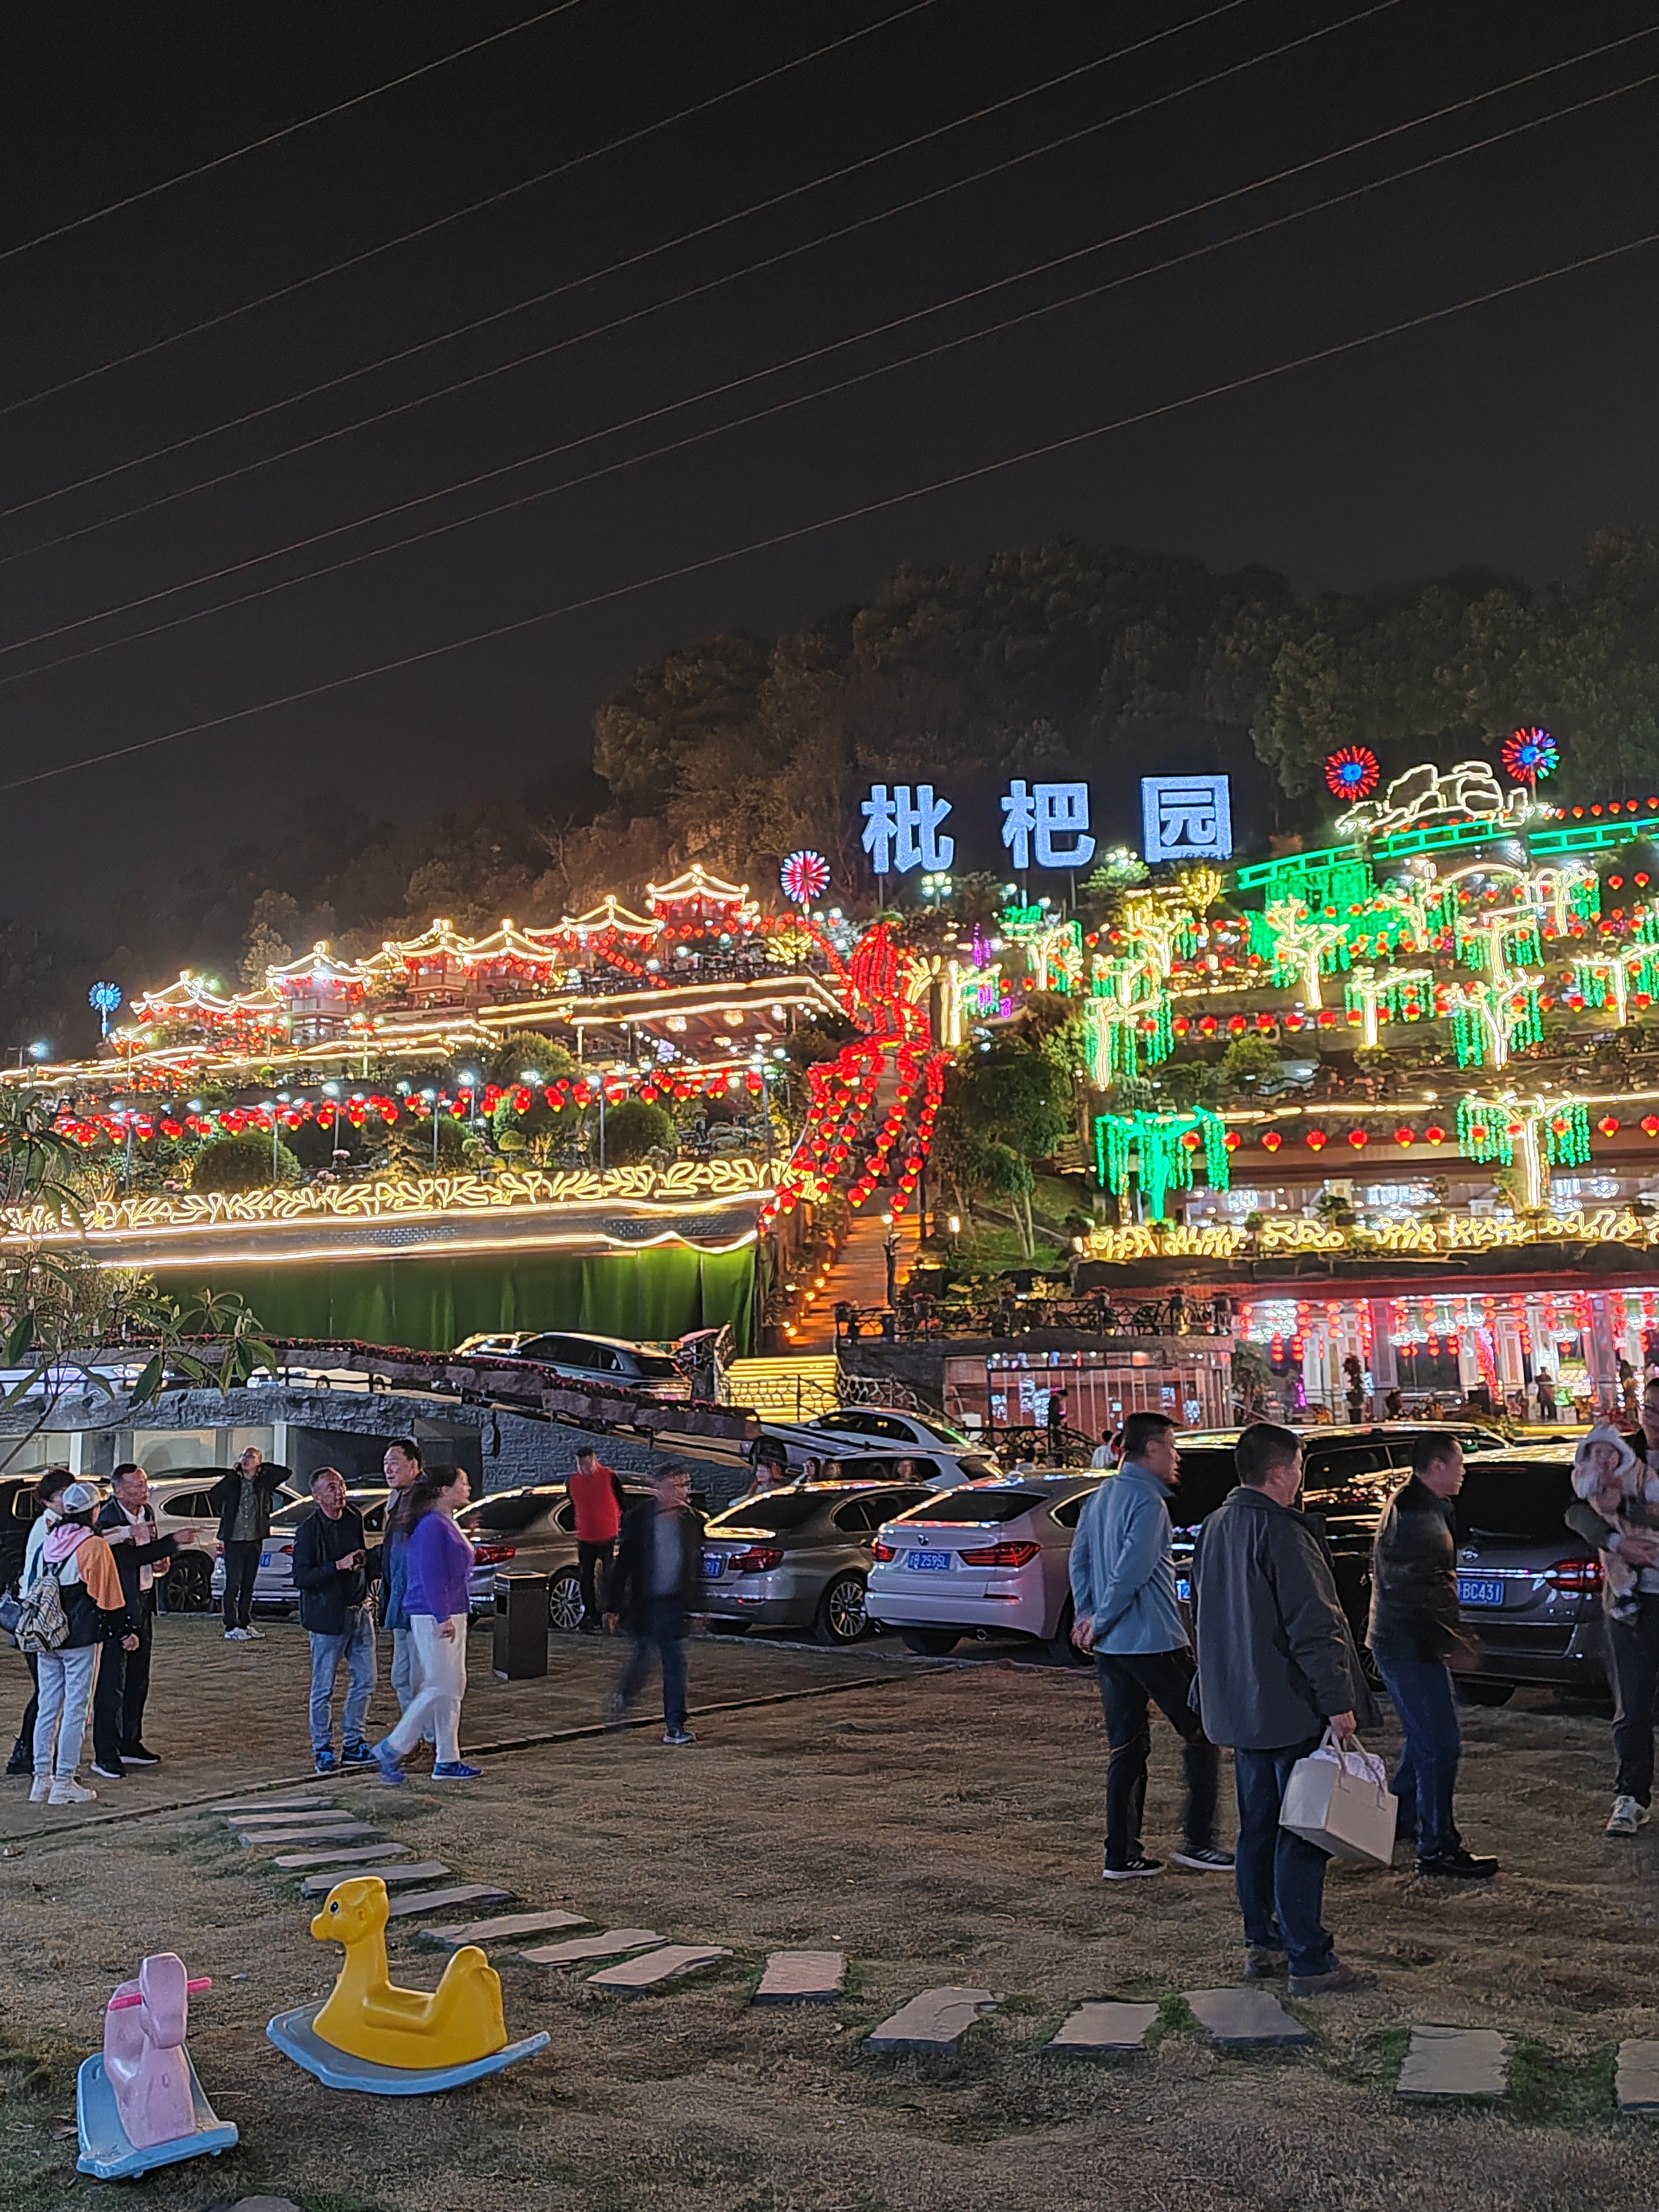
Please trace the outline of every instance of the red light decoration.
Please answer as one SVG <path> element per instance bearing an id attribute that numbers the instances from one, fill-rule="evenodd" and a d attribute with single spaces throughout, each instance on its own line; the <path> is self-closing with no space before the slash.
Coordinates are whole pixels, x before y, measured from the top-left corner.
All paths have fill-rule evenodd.
<path id="1" fill-rule="evenodd" d="M 1271 1153 L 1275 1153 L 1281 1146 L 1284 1140 L 1281 1133 L 1275 1130 L 1268 1130 L 1263 1133 L 1261 1140 L 1262 1146 Z"/>
<path id="2" fill-rule="evenodd" d="M 1408 1147 L 1414 1140 L 1414 1133 L 1409 1126 L 1402 1125 L 1394 1132 L 1395 1142 L 1402 1147 Z"/>
<path id="3" fill-rule="evenodd" d="M 1599 1133 L 1605 1137 L 1610 1138 L 1617 1134 L 1621 1125 L 1618 1118 L 1611 1114 L 1602 1117 L 1595 1125 Z"/>
<path id="4" fill-rule="evenodd" d="M 1430 1124 L 1424 1132 L 1425 1140 L 1432 1145 L 1438 1146 L 1445 1141 L 1447 1132 L 1437 1124 Z"/>
<path id="5" fill-rule="evenodd" d="M 1364 1148 L 1369 1141 L 1368 1131 L 1362 1127 L 1356 1127 L 1349 1132 L 1347 1141 L 1356 1150 Z"/>
<path id="6" fill-rule="evenodd" d="M 1650 1115 L 1643 1119 L 1640 1127 L 1644 1133 L 1650 1139 L 1659 1137 L 1659 1117 Z"/>
<path id="7" fill-rule="evenodd" d="M 1352 745 L 1339 749 L 1326 757 L 1325 775 L 1328 789 L 1336 799 L 1354 802 L 1366 799 L 1376 788 L 1381 778 L 1381 766 L 1376 756 L 1369 747 Z"/>
<path id="8" fill-rule="evenodd" d="M 1306 1135 L 1306 1142 L 1310 1149 L 1317 1152 L 1322 1150 L 1328 1140 L 1327 1133 L 1322 1129 L 1309 1130 Z"/>
<path id="9" fill-rule="evenodd" d="M 1560 761 L 1558 744 L 1547 730 L 1535 726 L 1518 728 L 1504 742 L 1500 754 L 1504 771 L 1513 781 L 1535 791 L 1537 783 L 1553 774 Z"/>

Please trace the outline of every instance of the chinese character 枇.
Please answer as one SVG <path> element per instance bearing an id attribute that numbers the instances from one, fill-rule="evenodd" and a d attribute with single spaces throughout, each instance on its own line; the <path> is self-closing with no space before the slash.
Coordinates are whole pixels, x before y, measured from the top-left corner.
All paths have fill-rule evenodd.
<path id="1" fill-rule="evenodd" d="M 1024 780 L 1015 780 L 1000 803 L 1005 817 L 1001 840 L 1011 850 L 1013 867 L 1023 872 L 1031 866 L 1031 848 L 1035 843 L 1036 866 L 1047 869 L 1085 867 L 1093 858 L 1097 842 L 1090 834 L 1090 793 L 1085 782 L 1038 782 L 1029 790 Z M 1073 842 L 1063 850 L 1055 839 L 1072 836 Z"/>
<path id="2" fill-rule="evenodd" d="M 932 784 L 918 784 L 912 801 L 912 787 L 877 784 L 860 808 L 866 820 L 862 847 L 871 855 L 875 873 L 908 872 L 921 866 L 930 872 L 947 872 L 954 860 L 954 838 L 938 835 L 941 823 L 951 811 L 951 801 L 935 799 Z"/>

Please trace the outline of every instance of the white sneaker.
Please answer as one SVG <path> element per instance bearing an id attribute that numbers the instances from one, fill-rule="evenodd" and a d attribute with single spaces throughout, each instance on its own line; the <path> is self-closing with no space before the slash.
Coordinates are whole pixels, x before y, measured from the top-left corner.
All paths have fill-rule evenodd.
<path id="1" fill-rule="evenodd" d="M 242 1632 L 244 1640 L 264 1640 L 264 1632 L 251 1625 Z"/>
<path id="2" fill-rule="evenodd" d="M 52 1786 L 52 1777 L 35 1777 L 32 1782 L 29 1797 L 30 1803 L 39 1803 L 47 1802 Z"/>
<path id="3" fill-rule="evenodd" d="M 224 1640 L 242 1642 L 248 1639 L 248 1631 L 240 1628 L 233 1628 L 224 1632 Z"/>
<path id="4" fill-rule="evenodd" d="M 88 1802 L 96 1801 L 97 1793 L 94 1790 L 80 1784 L 72 1778 L 58 1778 L 52 1783 L 48 1802 L 52 1807 Z"/>
<path id="5" fill-rule="evenodd" d="M 1612 1813 L 1603 1832 L 1609 1836 L 1635 1836 L 1652 1818 L 1650 1809 L 1643 1807 L 1632 1796 L 1615 1796 Z"/>

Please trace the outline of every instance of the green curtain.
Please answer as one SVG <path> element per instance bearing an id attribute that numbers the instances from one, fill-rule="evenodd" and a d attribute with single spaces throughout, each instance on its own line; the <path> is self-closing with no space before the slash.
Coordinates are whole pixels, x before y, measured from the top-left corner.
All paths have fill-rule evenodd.
<path id="1" fill-rule="evenodd" d="M 682 1245 L 586 1257 L 536 1254 L 520 1258 L 401 1256 L 378 1262 L 329 1262 L 213 1271 L 213 1287 L 239 1292 L 271 1335 L 337 1340 L 349 1338 L 414 1349 L 447 1350 L 470 1334 L 515 1329 L 573 1329 L 632 1339 L 672 1339 L 692 1330 L 729 1323 L 739 1353 L 753 1349 L 757 1312 L 755 1246 L 711 1255 Z M 186 1304 L 200 1295 L 204 1280 L 186 1269 L 155 1270 L 158 1285 Z"/>

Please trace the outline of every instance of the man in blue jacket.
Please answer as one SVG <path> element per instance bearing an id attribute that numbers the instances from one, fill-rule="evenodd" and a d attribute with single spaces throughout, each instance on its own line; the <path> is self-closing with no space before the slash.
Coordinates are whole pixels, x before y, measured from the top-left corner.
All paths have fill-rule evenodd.
<path id="1" fill-rule="evenodd" d="M 1158 1413 L 1136 1413 L 1123 1425 L 1121 1468 L 1088 1499 L 1079 1516 L 1070 1559 L 1076 1645 L 1096 1659 L 1109 1745 L 1104 1880 L 1114 1881 L 1162 1874 L 1164 1862 L 1145 1855 L 1141 1831 L 1151 1743 L 1150 1706 L 1158 1705 L 1185 1746 L 1187 1802 L 1184 1845 L 1171 1855 L 1177 1864 L 1198 1872 L 1231 1872 L 1233 1855 L 1213 1842 L 1219 1759 L 1189 1703 L 1194 1668 L 1176 1589 L 1168 1504 L 1179 1480 L 1175 1422 Z"/>

